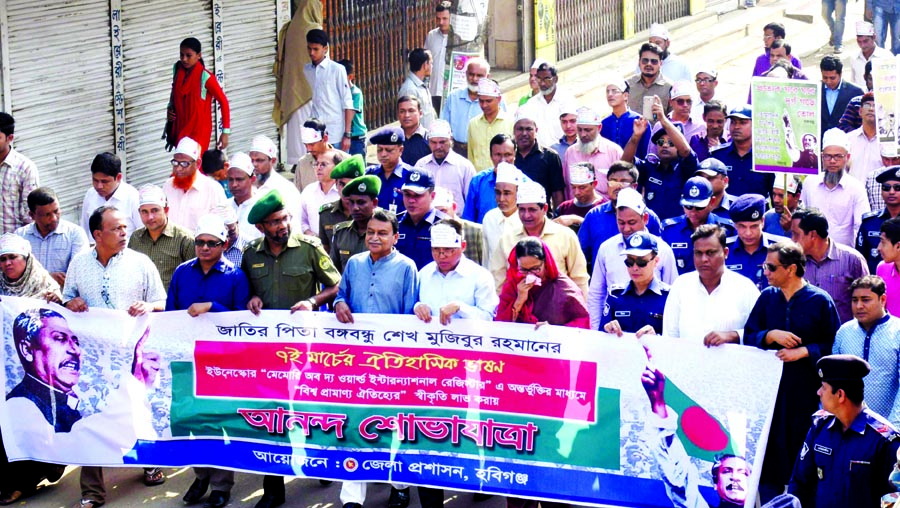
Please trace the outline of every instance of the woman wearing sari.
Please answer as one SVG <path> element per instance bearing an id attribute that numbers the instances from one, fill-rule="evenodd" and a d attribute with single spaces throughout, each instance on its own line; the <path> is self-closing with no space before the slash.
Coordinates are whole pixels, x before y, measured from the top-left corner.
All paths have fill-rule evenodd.
<path id="1" fill-rule="evenodd" d="M 31 247 L 28 241 L 11 232 L 0 236 L 0 296 L 8 296 L 40 298 L 57 303 L 61 303 L 61 295 L 59 285 L 31 253 Z M 0 505 L 9 505 L 36 491 L 39 483 L 45 479 L 52 483 L 60 479 L 66 466 L 29 461 L 8 462 L 4 449 L 0 448 Z"/>
<path id="2" fill-rule="evenodd" d="M 212 131 L 212 100 L 215 99 L 221 107 L 223 129 L 217 147 L 223 151 L 227 147 L 230 130 L 230 110 L 228 101 L 215 76 L 205 69 L 202 57 L 200 41 L 193 37 L 182 40 L 180 47 L 180 59 L 174 66 L 174 75 L 171 94 L 167 112 L 169 122 L 172 122 L 172 132 L 174 139 L 168 141 L 175 147 L 182 138 L 188 137 L 196 141 L 201 146 L 201 154 L 207 150 Z"/>

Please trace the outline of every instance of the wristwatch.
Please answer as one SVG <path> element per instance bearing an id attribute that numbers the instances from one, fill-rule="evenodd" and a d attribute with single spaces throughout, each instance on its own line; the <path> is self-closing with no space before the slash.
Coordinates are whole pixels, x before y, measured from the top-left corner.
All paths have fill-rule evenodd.
<path id="1" fill-rule="evenodd" d="M 344 132 L 343 135 L 344 138 L 348 138 L 348 139 L 352 137 L 350 132 Z"/>
<path id="2" fill-rule="evenodd" d="M 229 134 L 231 133 L 231 129 L 229 128 L 223 128 L 222 130 L 222 134 Z"/>
<path id="3" fill-rule="evenodd" d="M 314 311 L 315 310 L 316 310 L 318 306 L 317 302 L 315 297 L 312 297 L 307 300 L 311 305 Z"/>

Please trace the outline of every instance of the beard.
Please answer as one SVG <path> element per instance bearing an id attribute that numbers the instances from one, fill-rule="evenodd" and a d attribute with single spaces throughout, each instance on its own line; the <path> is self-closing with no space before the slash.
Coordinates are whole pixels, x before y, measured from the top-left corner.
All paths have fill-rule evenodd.
<path id="1" fill-rule="evenodd" d="M 837 185 L 840 181 L 843 175 L 843 169 L 837 172 L 826 171 L 824 174 L 824 182 L 827 185 Z"/>
<path id="2" fill-rule="evenodd" d="M 476 83 L 475 85 L 471 84 L 467 84 L 467 90 L 472 93 L 477 93 L 478 89 L 478 85 Z"/>
<path id="3" fill-rule="evenodd" d="M 541 90 L 542 97 L 543 96 L 548 96 L 553 94 L 556 90 L 556 86 L 555 83 L 552 87 L 547 90 Z"/>
<path id="4" fill-rule="evenodd" d="M 597 149 L 599 145 L 599 134 L 598 137 L 591 141 L 586 143 L 579 141 L 578 144 L 578 148 L 580 153 L 587 156 L 593 154 Z"/>
<path id="5" fill-rule="evenodd" d="M 186 192 L 190 190 L 196 180 L 197 176 L 197 172 L 195 170 L 191 175 L 184 177 L 180 177 L 176 175 L 173 175 L 173 185 L 175 188 Z"/>

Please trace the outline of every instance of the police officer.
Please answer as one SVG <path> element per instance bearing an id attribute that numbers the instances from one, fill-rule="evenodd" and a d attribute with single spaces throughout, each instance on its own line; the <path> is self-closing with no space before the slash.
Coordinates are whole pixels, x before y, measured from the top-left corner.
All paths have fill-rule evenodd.
<path id="1" fill-rule="evenodd" d="M 853 355 L 832 355 L 821 358 L 817 363 L 821 386 L 818 393 L 823 409 L 813 414 L 813 422 L 795 465 L 789 487 L 789 493 L 795 495 L 804 507 L 827 508 L 878 507 L 881 496 L 895 489 L 888 479 L 893 468 L 900 443 L 897 431 L 881 416 L 868 409 L 863 402 L 864 386 L 863 378 L 870 372 L 870 366 L 865 360 Z"/>
<path id="2" fill-rule="evenodd" d="M 657 239 L 646 231 L 639 231 L 632 234 L 626 241 L 626 247 L 623 251 L 630 281 L 624 288 L 613 289 L 606 301 L 600 323 L 600 329 L 621 336 L 623 332 L 636 333 L 637 337 L 647 334 L 661 335 L 664 308 L 669 292 L 669 286 L 660 280 L 656 274 L 656 267 L 659 261 Z"/>
<path id="3" fill-rule="evenodd" d="M 365 242 L 367 226 L 378 203 L 378 197 L 381 187 L 381 182 L 375 175 L 365 175 L 351 181 L 341 190 L 342 198 L 348 201 L 348 209 L 351 216 L 351 220 L 337 224 L 334 229 L 331 258 L 342 275 L 347 262 L 352 255 L 367 251 Z"/>
<path id="4" fill-rule="evenodd" d="M 731 206 L 736 198 L 726 192 L 728 185 L 727 167 L 719 160 L 712 158 L 707 158 L 699 164 L 698 168 L 695 175 L 702 176 L 709 180 L 713 190 L 713 195 L 711 199 L 712 212 L 719 216 L 719 217 L 733 219 L 730 215 Z"/>
<path id="5" fill-rule="evenodd" d="M 766 201 L 763 196 L 756 194 L 746 194 L 739 197 L 732 203 L 730 211 L 731 218 L 737 231 L 737 236 L 728 239 L 729 254 L 726 260 L 726 268 L 739 273 L 748 278 L 761 290 L 769 285 L 768 280 L 763 273 L 762 264 L 766 262 L 767 248 L 770 244 L 776 243 L 779 239 L 763 231 Z"/>
<path id="6" fill-rule="evenodd" d="M 872 211 L 863 215 L 860 227 L 857 235 L 855 248 L 861 253 L 868 263 L 870 273 L 875 273 L 877 266 L 882 259 L 878 249 L 878 245 L 880 241 L 880 229 L 883 222 L 889 219 L 896 217 L 900 214 L 900 166 L 893 166 L 881 172 L 875 179 L 877 183 L 881 185 L 881 195 L 885 205 L 885 209 Z"/>
<path id="7" fill-rule="evenodd" d="M 676 259 L 676 265 L 680 275 L 694 270 L 693 251 L 691 236 L 694 230 L 702 224 L 717 224 L 724 228 L 728 238 L 735 236 L 736 232 L 732 220 L 722 218 L 711 212 L 712 187 L 708 180 L 701 176 L 693 176 L 684 185 L 680 203 L 684 211 L 683 215 L 665 220 L 663 224 L 663 229 L 660 236 L 665 242 L 671 246 Z"/>
<path id="8" fill-rule="evenodd" d="M 346 221 L 350 218 L 348 201 L 342 196 L 339 200 L 321 205 L 319 212 L 319 237 L 326 252 L 331 253 L 331 242 L 334 232 L 334 225 Z M 342 161 L 331 170 L 330 177 L 336 182 L 336 186 L 339 192 L 353 179 L 363 175 L 365 171 L 365 162 L 361 155 L 355 155 Z"/>
<path id="9" fill-rule="evenodd" d="M 432 261 L 430 229 L 435 222 L 442 219 L 449 219 L 450 217 L 434 207 L 435 187 L 434 177 L 431 172 L 423 168 L 412 168 L 404 173 L 404 180 L 401 189 L 403 200 L 406 210 L 397 217 L 399 224 L 399 237 L 396 246 L 397 250 L 414 261 L 419 270 Z"/>
<path id="10" fill-rule="evenodd" d="M 376 145 L 378 159 L 380 164 L 368 168 L 366 173 L 377 176 L 382 181 L 381 190 L 378 199 L 381 207 L 398 215 L 405 210 L 402 195 L 400 188 L 403 184 L 404 174 L 412 170 L 412 166 L 402 161 L 401 157 L 406 139 L 402 128 L 396 127 L 388 127 L 382 129 L 370 138 L 370 143 Z"/>

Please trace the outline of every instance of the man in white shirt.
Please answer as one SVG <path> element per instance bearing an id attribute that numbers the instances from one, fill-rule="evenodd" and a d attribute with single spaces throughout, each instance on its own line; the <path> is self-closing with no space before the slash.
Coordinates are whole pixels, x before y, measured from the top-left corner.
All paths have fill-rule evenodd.
<path id="1" fill-rule="evenodd" d="M 345 68 L 328 57 L 329 38 L 326 32 L 320 29 L 313 29 L 306 32 L 307 48 L 311 63 L 304 65 L 304 74 L 313 92 L 312 103 L 312 116 L 326 123 L 326 131 L 332 140 L 340 139 L 340 149 L 347 152 L 350 148 L 353 117 L 355 113 L 351 91 Z"/>
<path id="2" fill-rule="evenodd" d="M 228 204 L 234 211 L 238 219 L 240 231 L 244 240 L 248 242 L 263 236 L 248 220 L 249 214 L 259 195 L 256 188 L 256 177 L 250 156 L 242 152 L 236 152 L 230 159 L 227 179 L 232 198 L 228 198 Z"/>
<path id="3" fill-rule="evenodd" d="M 300 216 L 301 228 L 304 234 L 319 237 L 319 211 L 322 205 L 336 201 L 341 198 L 335 180 L 331 178 L 331 173 L 334 167 L 342 161 L 343 157 L 335 151 L 327 151 L 317 157 L 316 173 L 317 181 L 306 186 L 301 193 L 301 212 Z"/>
<path id="4" fill-rule="evenodd" d="M 725 230 L 716 224 L 705 224 L 698 227 L 691 236 L 696 271 L 685 273 L 672 284 L 666 304 L 663 319 L 663 335 L 676 338 L 684 338 L 703 343 L 707 348 L 728 343 L 742 343 L 744 326 L 760 294 L 754 283 L 747 278 L 726 268 L 725 263 L 728 253 Z"/>
<path id="5" fill-rule="evenodd" d="M 226 202 L 224 190 L 217 182 L 202 174 L 198 170 L 198 164 L 201 154 L 201 148 L 195 140 L 185 137 L 180 140 L 171 161 L 173 174 L 163 185 L 163 190 L 167 197 L 169 208 L 169 219 L 174 223 L 190 231 L 196 229 L 198 218 L 212 212 L 217 206 Z"/>
<path id="6" fill-rule="evenodd" d="M 670 42 L 670 35 L 667 29 L 664 25 L 657 23 L 653 23 L 650 28 L 650 32 L 648 42 L 655 44 L 663 50 L 661 74 L 670 82 L 687 81 L 691 81 L 694 77 L 686 61 L 682 58 L 669 51 Z"/>
<path id="7" fill-rule="evenodd" d="M 543 147 L 549 147 L 556 143 L 564 135 L 559 119 L 562 112 L 571 109 L 571 105 L 577 102 L 571 94 L 563 90 L 558 89 L 558 83 L 557 68 L 547 63 L 542 63 L 537 70 L 535 76 L 540 89 L 540 93 L 530 98 L 520 110 L 525 109 L 529 110 L 527 116 L 533 119 L 539 128 L 537 132 L 537 140 L 539 145 Z"/>
<path id="8" fill-rule="evenodd" d="M 861 182 L 865 183 L 869 174 L 883 167 L 881 153 L 881 149 L 876 128 L 876 118 L 875 110 L 876 106 L 873 92 L 867 92 L 861 97 L 859 112 L 863 125 L 847 134 L 850 148 L 848 153 L 852 154 L 852 158 L 848 163 L 847 172 Z"/>
<path id="9" fill-rule="evenodd" d="M 490 272 L 463 255 L 466 243 L 462 235 L 462 225 L 457 221 L 450 218 L 437 222 L 431 229 L 431 250 L 434 261 L 425 266 L 419 273 L 419 301 L 414 307 L 414 312 L 418 318 L 427 323 L 431 322 L 433 316 L 438 317 L 441 324 L 445 326 L 451 322 L 452 318 L 473 319 L 492 321 L 499 301 Z"/>
<path id="10" fill-rule="evenodd" d="M 427 134 L 428 142 L 432 153 L 422 158 L 416 162 L 415 167 L 427 169 L 434 175 L 436 185 L 444 188 L 450 191 L 459 213 L 463 212 L 469 185 L 476 172 L 472 163 L 467 159 L 452 150 L 453 140 L 450 124 L 444 120 L 435 120 Z"/>
<path id="11" fill-rule="evenodd" d="M 294 184 L 279 174 L 275 169 L 277 165 L 277 147 L 271 139 L 261 134 L 252 138 L 249 155 L 254 168 L 259 196 L 263 196 L 272 190 L 277 189 L 281 194 L 286 209 L 291 215 L 293 219 L 293 224 L 297 231 L 303 231 L 300 224 L 301 208 L 301 198 L 300 192 Z M 308 127 L 302 127 L 302 132 L 309 131 Z M 313 151 L 309 151 L 308 156 L 312 156 Z"/>
<path id="12" fill-rule="evenodd" d="M 490 267 L 491 256 L 499 244 L 501 237 L 523 228 L 518 214 L 517 203 L 517 190 L 519 185 L 530 179 L 509 161 L 498 161 L 496 167 L 496 181 L 494 191 L 497 207 L 487 212 L 484 217 L 482 224 L 482 230 L 484 242 L 483 267 Z"/>
<path id="13" fill-rule="evenodd" d="M 90 243 L 94 243 L 93 237 L 90 231 L 88 220 L 94 210 L 102 206 L 113 206 L 122 212 L 126 223 L 126 229 L 128 236 L 142 225 L 139 210 L 139 198 L 138 191 L 132 186 L 124 181 L 119 157 L 109 151 L 96 155 L 91 164 L 92 186 L 87 191 L 83 200 L 80 225 L 84 229 Z"/>
<path id="14" fill-rule="evenodd" d="M 450 20 L 451 14 L 449 1 L 440 1 L 436 7 L 435 21 L 438 26 L 427 33 L 423 47 L 433 55 L 433 66 L 431 78 L 428 87 L 431 93 L 433 106 L 435 111 L 441 111 L 441 100 L 443 96 L 444 80 L 444 74 L 446 63 L 446 51 L 450 26 Z"/>
<path id="15" fill-rule="evenodd" d="M 850 76 L 850 80 L 857 85 L 865 85 L 864 72 L 865 64 L 875 58 L 893 58 L 893 54 L 888 50 L 877 45 L 875 38 L 875 28 L 873 24 L 866 21 L 857 21 L 855 25 L 856 31 L 856 38 L 857 44 L 860 50 L 846 60 L 845 67 L 850 67 L 851 71 Z"/>

